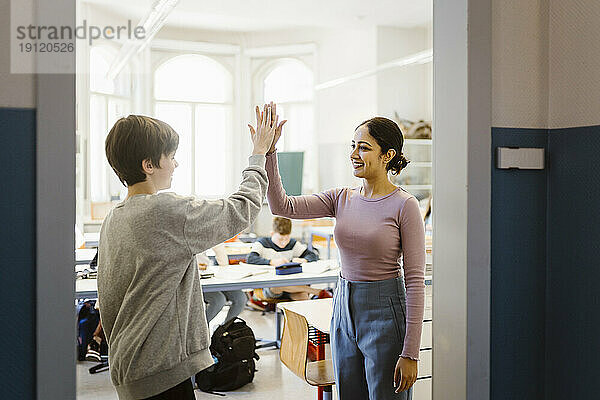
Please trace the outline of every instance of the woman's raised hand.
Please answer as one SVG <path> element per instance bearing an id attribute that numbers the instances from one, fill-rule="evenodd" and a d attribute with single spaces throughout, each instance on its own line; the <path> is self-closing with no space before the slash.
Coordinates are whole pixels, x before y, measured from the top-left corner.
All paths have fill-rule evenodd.
<path id="1" fill-rule="evenodd" d="M 270 105 L 265 105 L 262 113 L 257 105 L 256 110 L 256 114 L 257 120 L 256 129 L 249 124 L 249 127 L 253 144 L 253 155 L 257 154 L 264 155 L 268 152 L 272 145 L 277 126 L 278 118 L 277 116 L 273 117 L 274 113 Z"/>
<path id="2" fill-rule="evenodd" d="M 276 113 L 276 104 L 272 102 L 269 104 L 272 108 L 272 122 L 276 128 L 274 138 L 271 146 L 267 154 L 273 153 L 276 149 L 276 145 L 280 137 L 281 137 L 283 125 L 287 122 L 287 120 L 283 120 L 282 122 L 278 124 L 278 116 Z"/>

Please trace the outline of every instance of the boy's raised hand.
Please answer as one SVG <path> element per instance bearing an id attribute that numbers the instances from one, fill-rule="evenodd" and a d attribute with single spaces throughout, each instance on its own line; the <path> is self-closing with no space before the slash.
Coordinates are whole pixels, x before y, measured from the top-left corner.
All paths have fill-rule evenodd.
<path id="1" fill-rule="evenodd" d="M 253 144 L 253 155 L 257 154 L 264 155 L 268 152 L 273 143 L 278 120 L 278 117 L 273 117 L 273 113 L 270 105 L 265 105 L 262 114 L 258 106 L 256 108 L 256 114 L 257 122 L 256 129 L 249 124 L 249 127 Z"/>

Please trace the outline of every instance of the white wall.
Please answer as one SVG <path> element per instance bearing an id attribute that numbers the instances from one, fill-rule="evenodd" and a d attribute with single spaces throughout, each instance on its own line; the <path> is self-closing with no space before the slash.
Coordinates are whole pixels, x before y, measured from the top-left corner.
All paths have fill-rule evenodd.
<path id="1" fill-rule="evenodd" d="M 547 128 L 548 120 L 548 2 L 544 0 L 523 1 L 519 0 L 492 0 L 492 125 L 498 127 Z"/>
<path id="2" fill-rule="evenodd" d="M 11 14 L 10 9 L 10 1 L 7 0 L 0 3 L 0 24 L 2 31 L 0 38 L 0 107 L 31 108 L 35 108 L 35 76 L 30 74 L 10 74 L 10 50 L 11 27 L 10 18 Z"/>
<path id="3" fill-rule="evenodd" d="M 550 84 L 549 103 L 549 128 L 559 128 L 600 124 L 600 23 L 600 2 L 596 0 L 551 0 L 549 18 L 550 31 L 549 38 L 549 80 Z"/>
<path id="4" fill-rule="evenodd" d="M 401 117 L 412 121 L 423 120 L 431 121 L 432 113 L 432 63 L 389 69 L 377 74 L 377 114 L 393 119 L 395 111 Z M 431 44 L 428 27 L 407 29 L 388 27 L 377 27 L 377 62 L 381 64 L 431 48 Z"/>
<path id="5" fill-rule="evenodd" d="M 493 34 L 492 39 L 493 105 L 492 126 L 530 128 L 559 128 L 600 124 L 600 80 L 597 75 L 600 68 L 600 2 L 592 0 L 537 0 L 526 2 L 515 0 L 492 0 L 492 22 Z"/>

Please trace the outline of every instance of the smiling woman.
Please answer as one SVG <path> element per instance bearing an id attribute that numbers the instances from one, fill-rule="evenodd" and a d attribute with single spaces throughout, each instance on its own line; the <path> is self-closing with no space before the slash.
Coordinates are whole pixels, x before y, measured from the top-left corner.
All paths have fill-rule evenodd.
<path id="1" fill-rule="evenodd" d="M 361 178 L 366 178 L 372 174 L 376 174 L 383 168 L 395 175 L 399 174 L 408 164 L 409 162 L 402 153 L 402 149 L 404 140 L 401 130 L 396 123 L 386 118 L 379 117 L 375 117 L 360 124 L 356 129 L 354 137 L 351 147 L 352 148 L 351 159 L 353 163 L 355 176 Z"/>
<path id="2" fill-rule="evenodd" d="M 391 183 L 388 173 L 397 174 L 409 163 L 402 154 L 403 136 L 397 124 L 387 118 L 373 118 L 360 124 L 355 130 L 350 157 L 354 175 L 363 180 L 359 188 L 346 187 L 328 190 L 314 195 L 288 196 L 283 189 L 275 150 L 268 153 L 266 166 L 269 182 L 267 197 L 273 215 L 302 219 L 326 217 L 336 218 L 334 235 L 339 248 L 342 268 L 335 295 L 331 334 L 332 351 L 336 384 L 340 398 L 409 399 L 416 379 L 424 309 L 424 291 L 425 245 L 424 228 L 417 200 L 414 196 Z M 280 129 L 275 135 L 275 143 L 281 134 Z"/>

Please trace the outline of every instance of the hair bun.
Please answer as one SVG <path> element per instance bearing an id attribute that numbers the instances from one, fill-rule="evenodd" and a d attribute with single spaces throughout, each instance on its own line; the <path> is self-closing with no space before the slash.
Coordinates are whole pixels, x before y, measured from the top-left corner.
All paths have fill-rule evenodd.
<path id="1" fill-rule="evenodd" d="M 393 175 L 396 175 L 400 173 L 410 162 L 404 155 L 403 153 L 398 154 L 400 155 L 395 155 L 393 159 L 389 162 L 388 169 L 388 170 L 392 172 Z"/>

